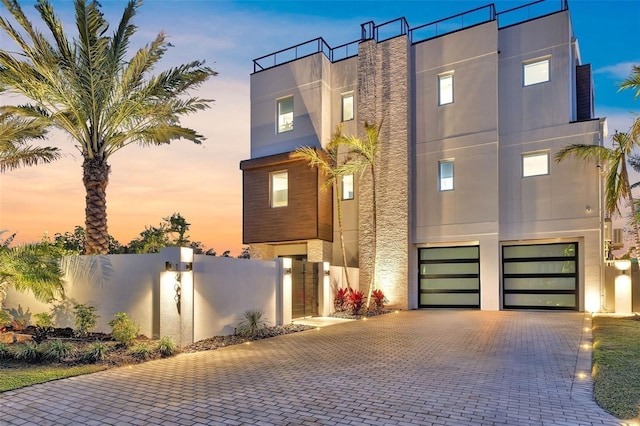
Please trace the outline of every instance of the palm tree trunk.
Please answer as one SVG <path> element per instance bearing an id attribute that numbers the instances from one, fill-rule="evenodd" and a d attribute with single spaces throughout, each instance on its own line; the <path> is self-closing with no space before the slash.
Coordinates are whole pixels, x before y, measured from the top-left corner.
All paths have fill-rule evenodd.
<path id="1" fill-rule="evenodd" d="M 106 202 L 106 189 L 108 182 L 110 170 L 110 166 L 105 159 L 96 157 L 92 158 L 85 157 L 83 164 L 83 181 L 86 192 L 86 208 L 85 212 L 86 216 L 86 233 L 85 254 L 106 254 L 108 251 L 108 236 Z"/>
<path id="2" fill-rule="evenodd" d="M 634 231 L 635 253 L 635 257 L 640 260 L 640 230 L 638 224 L 638 217 L 636 207 L 636 203 L 632 194 L 630 185 L 628 185 L 629 202 L 631 207 L 632 215 L 632 226 Z"/>
<path id="3" fill-rule="evenodd" d="M 336 194 L 337 212 L 338 218 L 339 232 L 341 248 L 343 265 L 343 269 L 348 289 L 351 289 L 349 277 L 348 272 L 348 267 L 346 257 L 346 252 L 344 240 L 343 222 L 342 217 L 341 198 L 338 192 L 338 188 L 336 180 L 334 178 L 333 187 L 334 193 Z"/>
<path id="4" fill-rule="evenodd" d="M 377 244 L 377 213 L 376 190 L 376 179 L 373 164 L 371 164 L 372 190 L 372 203 L 373 207 L 372 218 L 373 235 L 372 248 L 372 257 L 373 261 L 370 281 L 367 298 L 367 308 L 370 306 L 373 288 L 375 286 L 376 270 L 377 262 L 376 258 Z"/>

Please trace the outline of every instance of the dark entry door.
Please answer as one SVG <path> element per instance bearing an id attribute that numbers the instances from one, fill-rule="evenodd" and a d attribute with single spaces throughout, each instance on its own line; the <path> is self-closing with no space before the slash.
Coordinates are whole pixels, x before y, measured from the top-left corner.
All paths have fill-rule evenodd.
<path id="1" fill-rule="evenodd" d="M 308 262 L 299 260 L 292 260 L 292 318 L 299 318 L 318 315 L 318 270 L 317 263 Z"/>

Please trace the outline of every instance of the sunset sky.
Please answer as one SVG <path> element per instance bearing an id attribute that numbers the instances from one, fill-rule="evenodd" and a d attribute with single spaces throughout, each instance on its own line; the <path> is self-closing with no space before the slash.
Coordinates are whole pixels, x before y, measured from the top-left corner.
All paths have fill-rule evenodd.
<path id="1" fill-rule="evenodd" d="M 185 119 L 182 123 L 202 133 L 208 139 L 200 146 L 184 141 L 175 142 L 168 146 L 149 148 L 128 147 L 111 157 L 112 172 L 107 192 L 109 232 L 123 244 L 127 244 L 149 225 L 157 226 L 164 217 L 178 211 L 191 223 L 190 238 L 220 253 L 227 249 L 237 256 L 242 248 L 242 177 L 238 162 L 249 157 L 250 132 L 249 79 L 253 69 L 253 59 L 317 37 L 323 37 L 331 47 L 359 39 L 361 23 L 371 20 L 379 24 L 402 16 L 414 27 L 484 5 L 490 1 L 236 1 L 186 0 L 147 0 L 139 10 L 134 22 L 140 27 L 131 50 L 153 39 L 158 32 L 165 31 L 173 45 L 156 71 L 202 58 L 220 74 L 199 89 L 198 96 L 216 99 L 211 109 Z M 38 240 L 45 234 L 63 233 L 84 224 L 84 191 L 81 174 L 82 157 L 65 135 L 53 133 L 47 143 L 64 149 L 64 158 L 51 164 L 11 171 L 0 176 L 0 229 L 18 233 L 17 240 L 23 242 Z M 629 74 L 632 63 L 640 64 L 640 50 L 637 45 L 640 35 L 640 2 L 574 0 L 569 3 L 575 33 L 579 41 L 583 63 L 591 63 L 596 87 L 596 116 L 608 116 L 610 133 L 627 130 L 633 116 L 631 111 L 640 112 L 640 99 L 634 103 L 632 93 L 617 93 L 617 84 Z M 66 33 L 75 35 L 72 1 L 59 0 L 52 3 L 67 26 Z M 114 29 L 126 2 L 119 0 L 102 0 L 103 10 Z M 22 1 L 37 28 L 45 29 L 31 6 L 34 1 Z M 528 2 L 496 1 L 496 9 L 502 11 Z M 6 94 L 0 97 L 0 104 L 15 104 L 16 98 Z M 3 33 L 0 39 L 2 49 L 9 42 Z M 7 11 L 0 5 L 0 14 L 7 17 Z"/>

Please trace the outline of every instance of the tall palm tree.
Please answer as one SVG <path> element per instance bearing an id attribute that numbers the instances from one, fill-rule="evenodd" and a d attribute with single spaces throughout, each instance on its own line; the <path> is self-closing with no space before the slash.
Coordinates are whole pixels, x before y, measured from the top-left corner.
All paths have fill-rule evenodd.
<path id="1" fill-rule="evenodd" d="M 632 65 L 632 71 L 629 77 L 623 81 L 620 85 L 619 90 L 630 90 L 635 91 L 634 96 L 634 100 L 637 100 L 640 96 L 640 65 Z M 632 138 L 639 142 L 640 138 L 640 116 L 636 115 L 635 119 L 629 132 Z"/>
<path id="2" fill-rule="evenodd" d="M 605 180 L 605 208 L 608 215 L 620 214 L 619 203 L 626 200 L 631 211 L 632 225 L 634 231 L 635 249 L 635 256 L 640 256 L 640 235 L 636 218 L 635 203 L 627 169 L 627 161 L 630 157 L 634 148 L 638 146 L 636 141 L 626 133 L 616 131 L 612 139 L 612 148 L 595 145 L 572 144 L 567 146 L 555 154 L 556 163 L 572 156 L 581 160 L 594 160 L 604 166 Z"/>
<path id="3" fill-rule="evenodd" d="M 37 300 L 47 302 L 63 294 L 64 290 L 62 278 L 63 274 L 59 265 L 60 253 L 55 247 L 45 242 L 28 244 L 13 247 L 9 247 L 12 236 L 0 244 L 0 309 L 8 288 L 12 287 L 21 292 L 31 291 Z"/>
<path id="4" fill-rule="evenodd" d="M 127 54 L 130 42 L 137 29 L 132 21 L 142 0 L 129 0 L 118 26 L 111 36 L 106 35 L 109 27 L 96 0 L 74 0 L 77 38 L 69 40 L 65 34 L 62 23 L 48 0 L 37 0 L 35 7 L 51 35 L 46 36 L 33 27 L 16 0 L 1 0 L 20 28 L 16 29 L 8 20 L 0 16 L 0 27 L 16 45 L 16 53 L 0 49 L 0 94 L 5 91 L 19 94 L 28 98 L 32 104 L 0 107 L 0 113 L 9 113 L 32 120 L 43 121 L 50 127 L 62 130 L 72 139 L 83 158 L 83 181 L 86 191 L 86 254 L 105 254 L 108 249 L 106 194 L 110 171 L 109 156 L 132 144 L 147 146 L 167 144 L 182 137 L 198 144 L 205 138 L 194 130 L 181 126 L 178 118 L 208 108 L 212 100 L 189 96 L 189 92 L 217 73 L 200 61 L 195 61 L 166 70 L 157 75 L 149 75 L 170 46 L 162 32 L 153 40 L 132 55 Z"/>
<path id="5" fill-rule="evenodd" d="M 373 236 L 371 249 L 373 263 L 367 298 L 367 306 L 370 305 L 373 290 L 376 285 L 376 279 L 377 221 L 377 205 L 376 196 L 377 192 L 376 183 L 376 166 L 380 143 L 380 133 L 382 124 L 364 122 L 365 139 L 349 136 L 345 137 L 345 143 L 349 148 L 354 157 L 354 163 L 358 169 L 364 172 L 369 171 L 372 184 L 372 228 Z"/>
<path id="6" fill-rule="evenodd" d="M 348 274 L 344 236 L 341 197 L 338 191 L 338 186 L 339 178 L 348 174 L 352 174 L 355 169 L 352 163 L 346 162 L 341 164 L 339 155 L 340 147 L 346 142 L 342 132 L 343 128 L 341 123 L 332 135 L 330 143 L 325 148 L 302 147 L 297 149 L 292 156 L 294 158 L 305 160 L 311 168 L 317 168 L 327 177 L 322 186 L 323 191 L 332 187 L 336 202 L 339 232 L 342 258 L 343 265 L 343 269 L 346 279 L 347 287 L 351 290 L 350 280 Z"/>
<path id="7" fill-rule="evenodd" d="M 59 149 L 54 147 L 41 147 L 28 145 L 27 141 L 33 139 L 44 139 L 46 131 L 45 128 L 45 123 L 6 114 L 0 114 L 0 173 L 10 170 L 16 169 L 22 166 L 30 166 L 42 163 L 48 163 L 59 158 L 61 154 Z"/>

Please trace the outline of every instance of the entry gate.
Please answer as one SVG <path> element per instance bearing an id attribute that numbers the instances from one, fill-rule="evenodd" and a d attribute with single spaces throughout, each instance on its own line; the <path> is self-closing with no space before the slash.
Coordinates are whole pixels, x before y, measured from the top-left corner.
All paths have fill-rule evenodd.
<path id="1" fill-rule="evenodd" d="M 318 263 L 309 262 L 301 260 L 292 260 L 292 319 L 318 315 Z"/>

